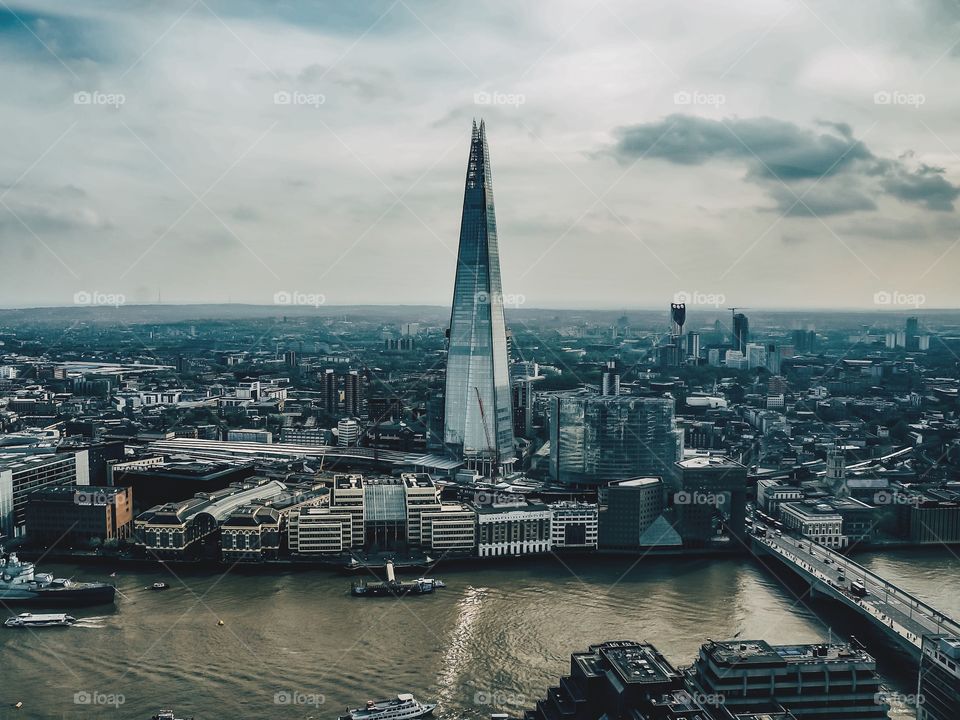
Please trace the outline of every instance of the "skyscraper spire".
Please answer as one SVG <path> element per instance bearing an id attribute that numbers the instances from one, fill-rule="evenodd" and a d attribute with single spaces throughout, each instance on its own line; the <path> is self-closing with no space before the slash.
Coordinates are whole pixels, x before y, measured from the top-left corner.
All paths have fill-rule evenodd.
<path id="1" fill-rule="evenodd" d="M 451 316 L 446 378 L 444 442 L 450 452 L 481 472 L 493 474 L 511 467 L 515 458 L 505 323 L 490 161 L 483 119 L 478 125 L 474 119 L 465 186 L 457 266 Z"/>

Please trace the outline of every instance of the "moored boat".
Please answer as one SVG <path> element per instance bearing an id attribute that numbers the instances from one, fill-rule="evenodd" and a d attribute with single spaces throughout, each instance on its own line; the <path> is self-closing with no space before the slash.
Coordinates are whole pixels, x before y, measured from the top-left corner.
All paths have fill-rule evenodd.
<path id="1" fill-rule="evenodd" d="M 7 605 L 31 605 L 42 604 L 62 606 L 74 606 L 113 603 L 117 589 L 112 585 L 98 582 L 75 582 L 68 579 L 58 578 L 46 573 L 36 573 L 34 563 L 20 561 L 14 552 L 7 557 L 0 557 L 0 603 Z"/>

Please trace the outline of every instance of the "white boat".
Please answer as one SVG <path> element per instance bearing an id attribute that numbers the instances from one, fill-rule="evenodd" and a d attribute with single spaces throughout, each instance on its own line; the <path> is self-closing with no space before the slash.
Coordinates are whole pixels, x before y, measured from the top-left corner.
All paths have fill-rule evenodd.
<path id="1" fill-rule="evenodd" d="M 410 720 L 430 715 L 437 706 L 436 704 L 424 704 L 416 700 L 412 694 L 407 693 L 398 695 L 395 699 L 373 701 L 369 700 L 364 708 L 347 709 L 348 715 L 341 716 L 341 720 Z"/>
<path id="2" fill-rule="evenodd" d="M 3 624 L 7 627 L 27 627 L 25 628 L 56 626 L 70 626 L 76 622 L 76 618 L 65 614 L 40 614 L 22 613 L 20 615 L 8 618 Z"/>

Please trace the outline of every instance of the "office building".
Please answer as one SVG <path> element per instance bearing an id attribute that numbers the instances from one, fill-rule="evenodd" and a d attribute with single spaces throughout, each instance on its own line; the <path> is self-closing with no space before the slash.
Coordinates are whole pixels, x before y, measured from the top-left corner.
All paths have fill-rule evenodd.
<path id="1" fill-rule="evenodd" d="M 0 537 L 18 537 L 24 534 L 26 527 L 28 499 L 34 492 L 51 487 L 70 485 L 89 485 L 87 452 L 82 450 L 74 453 L 38 454 L 0 453 Z"/>
<path id="2" fill-rule="evenodd" d="M 434 553 L 441 553 L 445 556 L 470 555 L 475 551 L 476 539 L 477 513 L 464 504 L 443 502 L 438 508 L 421 511 L 421 546 L 428 551 Z"/>
<path id="3" fill-rule="evenodd" d="M 673 398 L 622 396 L 602 396 L 581 392 L 560 394 L 551 399 L 550 425 L 551 453 L 550 473 L 553 479 L 566 485 L 592 487 L 604 485 L 612 481 L 641 476 L 673 477 L 675 463 L 682 456 L 683 432 L 676 427 Z"/>
<path id="4" fill-rule="evenodd" d="M 607 362 L 604 367 L 602 375 L 601 390 L 601 394 L 605 396 L 615 396 L 620 394 L 620 377 L 621 373 L 618 361 L 614 359 Z"/>
<path id="5" fill-rule="evenodd" d="M 569 549 L 596 549 L 598 544 L 598 508 L 596 504 L 571 501 L 563 501 L 547 505 L 551 512 L 551 521 L 550 525 L 551 545 L 554 550 Z"/>
<path id="6" fill-rule="evenodd" d="M 678 522 L 678 527 L 685 545 L 691 547 L 701 547 L 720 536 L 732 541 L 732 549 L 747 550 L 744 540 L 746 511 L 747 467 L 727 457 L 716 455 L 698 455 L 683 460 L 677 463 L 679 483 L 676 487 L 672 499 Z"/>
<path id="7" fill-rule="evenodd" d="M 692 720 L 710 720 L 710 716 L 698 700 L 684 689 L 684 676 L 651 644 L 620 640 L 590 646 L 589 651 L 572 653 L 569 673 L 548 691 L 546 698 L 537 701 L 536 707 L 523 713 L 526 720 L 678 720 L 685 718 Z"/>
<path id="8" fill-rule="evenodd" d="M 281 443 L 310 446 L 326 446 L 331 444 L 332 440 L 332 433 L 330 429 L 314 426 L 300 426 L 296 427 L 285 427 L 281 428 Z"/>
<path id="9" fill-rule="evenodd" d="M 848 539 L 843 532 L 843 516 L 830 504 L 813 500 L 787 502 L 780 504 L 780 517 L 785 529 L 793 531 L 815 543 L 831 549 L 839 550 L 848 546 Z"/>
<path id="10" fill-rule="evenodd" d="M 876 673 L 876 662 L 870 655 L 849 645 L 827 644 L 772 646 L 761 639 L 704 643 L 688 677 L 697 690 L 705 696 L 722 697 L 725 709 L 732 713 L 763 713 L 780 706 L 792 712 L 798 720 L 887 720 L 889 707 L 882 699 L 880 680 Z"/>
<path id="11" fill-rule="evenodd" d="M 337 445 L 341 447 L 352 447 L 358 444 L 360 436 L 360 425 L 358 421 L 354 419 L 349 418 L 340 420 L 337 424 Z"/>
<path id="12" fill-rule="evenodd" d="M 650 547 L 674 547 L 681 544 L 681 538 L 662 514 L 664 509 L 664 485 L 660 477 L 643 477 L 611 482 L 601 493 L 598 520 L 598 537 L 600 550 L 632 551 Z"/>
<path id="13" fill-rule="evenodd" d="M 517 556 L 531 554 L 545 553 L 551 550 L 551 510 L 545 505 L 537 503 L 517 502 L 519 503 L 482 505 L 474 507 L 477 513 L 477 548 L 479 557 Z"/>
<path id="14" fill-rule="evenodd" d="M 353 548 L 352 532 L 353 516 L 347 512 L 338 512 L 328 507 L 303 507 L 290 514 L 288 528 L 288 548 L 293 555 L 337 555 L 347 552 Z"/>
<path id="15" fill-rule="evenodd" d="M 272 444 L 273 440 L 272 432 L 266 430 L 256 429 L 228 429 L 226 440 L 232 442 L 253 442 L 265 444 Z"/>
<path id="16" fill-rule="evenodd" d="M 733 341 L 734 349 L 739 350 L 745 357 L 746 353 L 746 348 L 750 338 L 749 323 L 747 316 L 742 313 L 735 313 L 732 318 L 733 324 Z"/>
<path id="17" fill-rule="evenodd" d="M 917 720 L 955 720 L 960 712 L 960 638 L 937 635 L 930 635 L 923 638 L 922 643 L 917 697 L 923 699 L 917 703 Z"/>
<path id="18" fill-rule="evenodd" d="M 474 122 L 466 177 L 457 266 L 451 314 L 446 374 L 444 442 L 450 453 L 484 474 L 495 475 L 512 467 L 515 456 L 507 345 L 491 169 L 484 122 L 478 128 Z"/>
<path id="19" fill-rule="evenodd" d="M 29 495 L 26 510 L 26 534 L 31 545 L 43 547 L 59 546 L 63 548 L 86 547 L 93 543 L 109 542 L 129 538 L 133 528 L 133 505 L 131 488 L 125 487 L 54 485 L 36 491 Z"/>

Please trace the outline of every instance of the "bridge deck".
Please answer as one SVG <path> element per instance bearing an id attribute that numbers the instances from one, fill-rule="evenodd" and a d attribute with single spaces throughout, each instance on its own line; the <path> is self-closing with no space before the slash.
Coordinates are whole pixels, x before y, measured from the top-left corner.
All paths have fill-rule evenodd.
<path id="1" fill-rule="evenodd" d="M 769 534 L 766 538 L 755 538 L 755 542 L 766 551 L 775 555 L 801 575 L 819 582 L 818 589 L 827 592 L 883 625 L 919 650 L 924 635 L 937 634 L 960 635 L 960 623 L 895 585 L 843 555 L 805 540 L 786 536 L 778 537 Z M 866 597 L 858 597 L 851 592 L 851 584 L 855 581 L 862 582 L 867 591 Z"/>

